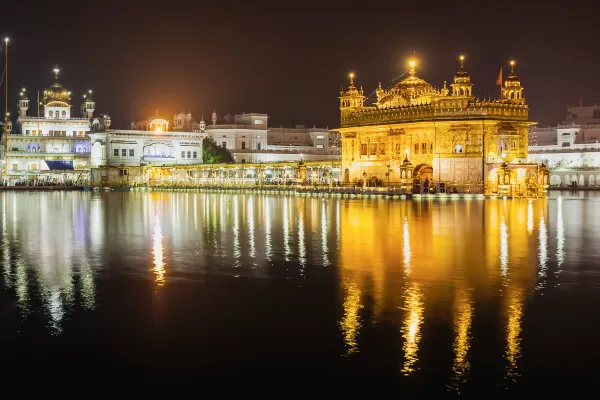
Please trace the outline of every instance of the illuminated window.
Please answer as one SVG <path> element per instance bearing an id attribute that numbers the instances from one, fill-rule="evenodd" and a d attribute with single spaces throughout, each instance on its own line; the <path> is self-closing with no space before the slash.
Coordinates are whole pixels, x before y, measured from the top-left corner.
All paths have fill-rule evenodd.
<path id="1" fill-rule="evenodd" d="M 255 119 L 254 124 L 259 125 L 265 124 L 264 123 L 264 121 L 262 120 L 256 120 Z"/>
<path id="2" fill-rule="evenodd" d="M 463 145 L 461 144 L 455 144 L 454 149 L 454 153 L 463 153 Z"/>
<path id="3" fill-rule="evenodd" d="M 323 135 L 319 135 L 318 134 L 317 139 L 322 140 L 324 139 L 324 136 Z"/>
<path id="4" fill-rule="evenodd" d="M 122 157 L 126 157 L 127 155 L 127 149 L 122 149 L 121 152 Z"/>
<path id="5" fill-rule="evenodd" d="M 421 152 L 422 154 L 426 154 L 427 152 L 427 145 L 426 143 L 422 143 L 421 146 Z"/>
<path id="6" fill-rule="evenodd" d="M 415 154 L 419 154 L 419 145 L 420 144 L 416 143 L 414 145 L 414 152 Z"/>
<path id="7" fill-rule="evenodd" d="M 32 130 L 32 134 L 33 136 L 37 136 L 37 130 Z"/>
<path id="8" fill-rule="evenodd" d="M 322 144 L 317 144 L 317 149 L 323 149 L 324 147 L 324 145 Z"/>
<path id="9" fill-rule="evenodd" d="M 37 164 L 32 164 L 31 166 L 31 170 L 37 170 L 38 168 L 37 169 Z"/>
<path id="10" fill-rule="evenodd" d="M 119 149 L 114 149 L 113 152 L 114 156 L 117 157 L 119 156 Z"/>

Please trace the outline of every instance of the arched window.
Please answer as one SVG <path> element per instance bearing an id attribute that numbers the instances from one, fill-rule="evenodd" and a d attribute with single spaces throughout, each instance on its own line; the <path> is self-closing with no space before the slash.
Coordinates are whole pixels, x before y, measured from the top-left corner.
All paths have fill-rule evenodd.
<path id="1" fill-rule="evenodd" d="M 54 116 L 54 114 L 52 110 L 50 110 L 48 116 L 49 118 L 53 118 Z"/>
<path id="2" fill-rule="evenodd" d="M 61 115 L 63 119 L 66 119 L 66 111 L 62 111 L 62 115 Z"/>

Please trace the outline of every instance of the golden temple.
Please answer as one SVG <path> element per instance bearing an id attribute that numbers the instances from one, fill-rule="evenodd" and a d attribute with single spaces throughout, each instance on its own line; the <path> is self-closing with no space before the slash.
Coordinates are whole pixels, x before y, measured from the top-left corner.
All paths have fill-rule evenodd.
<path id="1" fill-rule="evenodd" d="M 421 192 L 424 183 L 432 188 L 441 182 L 442 190 L 468 187 L 467 191 L 517 195 L 539 195 L 544 193 L 547 180 L 547 168 L 528 162 L 528 129 L 533 123 L 528 120 L 528 106 L 523 95 L 523 87 L 515 72 L 515 65 L 512 61 L 510 71 L 504 83 L 500 75 L 501 95 L 499 99 L 480 99 L 473 96 L 471 78 L 464 66 L 464 56 L 460 56 L 459 67 L 449 88 L 445 82 L 440 90 L 416 75 L 416 61 L 410 61 L 407 76 L 387 90 L 380 85 L 375 91 L 377 99 L 373 105 L 365 105 L 366 98 L 362 88 L 358 89 L 354 81 L 354 74 L 350 74 L 349 86 L 341 91 L 339 99 L 341 117 L 339 130 L 342 142 L 342 166 L 344 182 L 366 186 L 381 185 L 389 182 L 402 183 Z"/>

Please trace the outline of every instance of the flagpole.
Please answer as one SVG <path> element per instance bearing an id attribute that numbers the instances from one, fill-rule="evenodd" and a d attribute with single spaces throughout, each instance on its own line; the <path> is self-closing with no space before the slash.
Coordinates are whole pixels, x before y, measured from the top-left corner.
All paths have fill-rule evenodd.
<path id="1" fill-rule="evenodd" d="M 5 123 L 3 136 L 4 142 L 4 175 L 7 176 L 8 174 L 8 164 L 7 166 L 8 158 L 8 98 L 8 45 L 9 39 L 7 36 L 5 39 Z"/>

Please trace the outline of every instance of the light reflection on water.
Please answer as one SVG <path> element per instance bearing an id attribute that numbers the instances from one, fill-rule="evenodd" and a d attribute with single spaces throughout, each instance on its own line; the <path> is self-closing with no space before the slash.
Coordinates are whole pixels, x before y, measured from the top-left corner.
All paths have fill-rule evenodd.
<path id="1" fill-rule="evenodd" d="M 383 345 L 389 350 L 381 353 L 394 360 L 395 372 L 407 379 L 426 373 L 433 353 L 448 367 L 444 388 L 461 394 L 479 368 L 474 351 L 484 351 L 486 358 L 492 360 L 503 374 L 489 379 L 513 386 L 526 378 L 522 360 L 525 354 L 543 367 L 546 354 L 527 353 L 528 338 L 547 335 L 548 326 L 557 323 L 557 312 L 550 303 L 540 303 L 540 296 L 551 299 L 564 293 L 556 282 L 569 283 L 569 287 L 598 284 L 597 276 L 580 266 L 600 263 L 598 249 L 582 247 L 582 239 L 598 244 L 600 227 L 583 223 L 600 219 L 600 199 L 593 197 L 576 200 L 566 197 L 530 200 L 387 201 L 376 199 L 356 200 L 276 196 L 193 193 L 0 193 L 2 204 L 2 256 L 2 293 L 9 293 L 21 318 L 27 320 L 43 314 L 48 332 L 55 335 L 63 333 L 65 320 L 79 311 L 94 315 L 112 292 L 99 290 L 98 281 L 128 280 L 161 287 L 161 297 L 178 290 L 181 283 L 201 285 L 205 276 L 238 277 L 262 281 L 267 292 L 290 281 L 306 297 L 296 298 L 297 292 L 287 291 L 296 307 L 303 308 L 307 298 L 318 297 L 316 313 L 336 310 L 329 324 L 337 329 L 345 360 L 364 356 Z M 241 307 L 226 318 L 269 315 L 268 311 Z M 244 298 L 243 285 L 233 290 L 223 289 L 230 296 Z M 447 343 L 447 354 L 429 347 L 429 343 Z M 477 344 L 483 340 L 497 340 L 494 346 Z M 448 330 L 433 329 L 447 323 Z M 272 298 L 275 303 L 285 300 L 280 297 Z M 488 321 L 499 321 L 496 327 Z"/>

